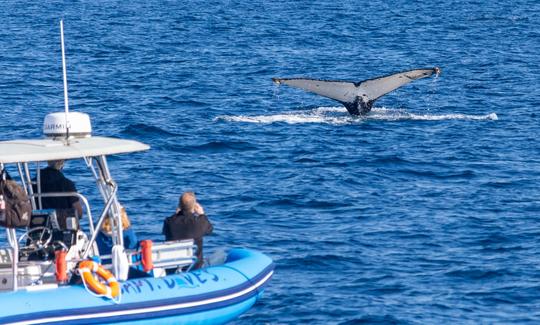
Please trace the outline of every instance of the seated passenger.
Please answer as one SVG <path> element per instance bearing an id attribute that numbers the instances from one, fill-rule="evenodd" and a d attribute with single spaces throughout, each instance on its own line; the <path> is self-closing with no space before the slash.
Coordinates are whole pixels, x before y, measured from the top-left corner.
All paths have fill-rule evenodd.
<path id="1" fill-rule="evenodd" d="M 103 222 L 100 230 L 96 238 L 96 242 L 100 255 L 110 255 L 114 244 L 112 238 L 112 228 L 110 218 L 107 217 Z M 125 249 L 136 249 L 138 245 L 138 241 L 124 207 L 121 207 L 120 211 L 121 215 L 123 231 L 123 243 Z"/>
<path id="2" fill-rule="evenodd" d="M 74 183 L 63 175 L 62 170 L 66 161 L 62 160 L 55 160 L 53 161 L 48 161 L 48 167 L 40 170 L 40 181 L 41 193 L 50 193 L 54 192 L 58 193 L 67 192 L 77 192 L 77 190 Z M 83 213 L 82 206 L 78 198 L 74 196 L 65 196 L 63 197 L 44 197 L 41 199 L 42 205 L 42 209 L 52 209 L 61 210 L 74 209 L 79 219 Z M 34 186 L 34 192 L 38 193 L 36 186 Z"/>
<path id="3" fill-rule="evenodd" d="M 203 236 L 210 234 L 214 228 L 204 213 L 204 209 L 197 203 L 195 195 L 193 192 L 186 192 L 180 196 L 179 203 L 176 213 L 164 220 L 163 229 L 163 233 L 167 241 L 178 240 L 193 239 L 197 247 L 197 262 L 194 267 L 195 270 L 203 266 Z"/>

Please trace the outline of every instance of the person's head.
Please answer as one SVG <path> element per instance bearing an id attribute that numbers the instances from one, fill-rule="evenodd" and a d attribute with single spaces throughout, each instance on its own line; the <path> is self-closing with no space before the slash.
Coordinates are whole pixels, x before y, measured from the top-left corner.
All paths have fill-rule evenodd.
<path id="1" fill-rule="evenodd" d="M 179 197 L 178 209 L 182 211 L 184 214 L 189 215 L 193 214 L 194 211 L 197 203 L 195 195 L 193 192 L 185 192 Z"/>
<path id="2" fill-rule="evenodd" d="M 122 205 L 120 209 L 122 224 L 124 230 L 130 227 L 132 225 L 131 224 L 125 209 Z M 106 217 L 102 224 L 101 229 L 104 233 L 110 234 L 112 233 L 112 229 L 111 222 L 109 217 Z"/>
<path id="3" fill-rule="evenodd" d="M 46 162 L 48 163 L 48 167 L 53 168 L 57 170 L 62 170 L 63 166 L 64 168 L 65 161 L 63 160 L 53 160 Z"/>

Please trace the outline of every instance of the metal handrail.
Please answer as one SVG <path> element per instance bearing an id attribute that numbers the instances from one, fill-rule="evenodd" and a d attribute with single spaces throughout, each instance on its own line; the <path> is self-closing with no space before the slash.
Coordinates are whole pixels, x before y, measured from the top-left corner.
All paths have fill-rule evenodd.
<path id="1" fill-rule="evenodd" d="M 104 217 L 107 213 L 114 200 L 117 190 L 117 186 L 113 183 L 112 189 L 112 193 L 108 199 L 99 219 L 98 224 L 94 227 L 93 217 L 90 208 L 88 201 L 85 196 L 77 192 L 66 192 L 56 193 L 49 192 L 51 193 L 32 194 L 31 197 L 37 196 L 39 195 L 43 197 L 65 197 L 74 196 L 79 198 L 83 203 L 86 209 L 89 221 L 90 232 L 92 236 L 90 240 L 86 249 L 83 254 L 83 258 L 87 257 L 92 246 L 95 241 L 98 232 L 94 230 L 100 228 L 104 220 Z"/>
<path id="2" fill-rule="evenodd" d="M 117 188 L 116 184 L 113 184 L 112 188 L 112 192 L 110 194 L 109 198 L 108 198 L 100 217 L 100 218 L 96 226 L 97 229 L 100 229 L 103 222 L 112 204 L 115 200 L 116 196 Z M 94 231 L 90 240 L 87 247 L 82 256 L 82 258 L 84 258 L 88 257 L 88 255 L 92 246 L 96 239 L 98 232 L 99 231 Z"/>
<path id="3" fill-rule="evenodd" d="M 92 235 L 95 231 L 92 214 L 90 208 L 88 201 L 85 196 L 77 192 L 50 192 L 46 193 L 34 194 L 28 195 L 32 198 L 39 196 L 44 197 L 78 197 L 83 203 L 86 209 L 89 221 L 90 232 Z"/>

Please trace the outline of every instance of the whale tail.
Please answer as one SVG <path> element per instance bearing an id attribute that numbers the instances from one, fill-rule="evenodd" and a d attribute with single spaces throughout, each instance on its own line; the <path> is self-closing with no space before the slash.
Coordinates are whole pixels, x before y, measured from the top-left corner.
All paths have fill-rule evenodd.
<path id="1" fill-rule="evenodd" d="M 304 78 L 273 78 L 272 80 L 277 84 L 284 84 L 311 92 L 338 101 L 343 104 L 351 115 L 362 115 L 368 113 L 371 109 L 375 100 L 388 93 L 417 79 L 428 77 L 434 74 L 439 75 L 441 70 L 437 67 L 432 68 L 418 69 L 406 71 L 357 82 L 339 81 L 323 80 Z"/>

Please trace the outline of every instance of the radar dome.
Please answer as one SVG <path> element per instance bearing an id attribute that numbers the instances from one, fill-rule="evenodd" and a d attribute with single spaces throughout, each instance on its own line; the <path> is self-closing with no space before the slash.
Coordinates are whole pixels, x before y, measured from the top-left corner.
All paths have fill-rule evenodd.
<path id="1" fill-rule="evenodd" d="M 91 137 L 91 124 L 89 115 L 84 113 L 76 112 L 69 112 L 67 115 L 67 122 L 69 133 L 66 129 L 66 112 L 58 112 L 56 113 L 50 113 L 45 117 L 43 125 L 43 132 L 46 137 L 66 137 L 67 133 L 71 137 Z"/>

